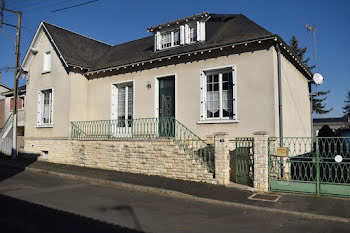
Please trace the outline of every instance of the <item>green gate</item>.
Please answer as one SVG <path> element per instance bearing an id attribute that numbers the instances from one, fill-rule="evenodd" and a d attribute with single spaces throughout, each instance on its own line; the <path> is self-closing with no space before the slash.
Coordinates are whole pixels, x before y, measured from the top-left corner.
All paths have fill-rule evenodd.
<path id="1" fill-rule="evenodd" d="M 235 179 L 236 183 L 242 184 L 250 186 L 253 186 L 254 174 L 254 138 L 236 138 L 235 143 L 235 163 L 234 167 L 235 171 Z"/>
<path id="2" fill-rule="evenodd" d="M 350 137 L 335 137 L 331 138 L 319 137 L 315 138 L 307 137 L 285 137 L 283 138 L 273 137 L 268 139 L 269 167 L 269 190 L 296 192 L 319 194 L 350 196 Z"/>

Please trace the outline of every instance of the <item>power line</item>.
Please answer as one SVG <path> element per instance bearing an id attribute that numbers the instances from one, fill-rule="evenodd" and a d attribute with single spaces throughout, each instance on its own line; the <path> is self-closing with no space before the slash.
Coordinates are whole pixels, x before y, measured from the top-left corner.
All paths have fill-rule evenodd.
<path id="1" fill-rule="evenodd" d="M 17 4 L 13 6 L 12 5 L 7 7 L 22 9 L 30 6 L 36 5 L 40 5 L 41 3 L 45 3 L 45 0 L 34 0 L 34 2 L 29 3 L 31 4 L 22 5 L 21 7 L 21 4 Z"/>
<path id="2" fill-rule="evenodd" d="M 50 12 L 52 13 L 68 9 L 73 8 L 84 5 L 89 4 L 93 2 L 100 1 L 98 0 L 94 0 L 90 1 L 83 3 L 75 5 L 68 7 L 63 8 L 52 11 Z"/>

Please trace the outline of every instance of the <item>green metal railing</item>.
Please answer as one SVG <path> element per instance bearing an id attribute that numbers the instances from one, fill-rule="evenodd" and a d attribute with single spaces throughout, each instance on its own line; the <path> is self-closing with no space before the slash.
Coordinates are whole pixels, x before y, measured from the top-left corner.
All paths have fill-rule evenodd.
<path id="1" fill-rule="evenodd" d="M 322 194 L 343 195 L 350 196 L 350 138 L 342 137 L 329 137 L 305 138 L 288 137 L 286 138 L 269 138 L 268 144 L 269 156 L 269 183 L 270 189 L 275 190 L 289 191 Z M 279 156 L 277 152 L 278 147 L 287 147 L 289 152 L 287 156 Z M 336 161 L 336 156 L 342 160 Z"/>
<path id="2" fill-rule="evenodd" d="M 211 145 L 209 145 L 203 140 L 181 123 L 172 117 L 166 117 L 162 118 L 146 118 L 123 120 L 109 120 L 87 121 L 79 121 L 71 122 L 71 139 L 88 140 L 114 140 L 137 139 L 166 138 L 170 138 L 188 153 L 198 160 L 207 167 L 210 172 L 214 173 L 215 169 L 214 160 L 214 154 L 215 148 Z"/>

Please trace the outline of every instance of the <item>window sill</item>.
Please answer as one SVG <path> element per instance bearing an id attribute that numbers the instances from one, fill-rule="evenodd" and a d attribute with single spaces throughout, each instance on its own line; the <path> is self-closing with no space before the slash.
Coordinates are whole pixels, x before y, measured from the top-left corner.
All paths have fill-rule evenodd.
<path id="1" fill-rule="evenodd" d="M 239 123 L 239 120 L 225 119 L 211 119 L 209 120 L 205 120 L 197 121 L 197 124 L 220 124 L 235 123 Z"/>
<path id="2" fill-rule="evenodd" d="M 42 125 L 36 125 L 36 128 L 53 128 L 53 124 L 44 124 Z"/>
<path id="3" fill-rule="evenodd" d="M 47 70 L 49 71 L 42 71 L 41 74 L 46 74 L 51 72 L 51 70 Z"/>
<path id="4" fill-rule="evenodd" d="M 23 108 L 21 109 L 17 109 L 17 111 L 24 111 L 26 109 Z M 13 110 L 9 110 L 9 112 L 13 112 Z"/>

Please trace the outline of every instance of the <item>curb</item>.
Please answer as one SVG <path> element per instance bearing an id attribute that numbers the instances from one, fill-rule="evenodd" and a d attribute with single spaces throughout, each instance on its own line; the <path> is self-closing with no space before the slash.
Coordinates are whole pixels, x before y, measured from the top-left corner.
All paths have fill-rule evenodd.
<path id="1" fill-rule="evenodd" d="M 310 219 L 342 223 L 350 224 L 350 218 L 339 217 L 337 216 L 332 216 L 302 212 L 266 207 L 261 207 L 252 205 L 233 202 L 224 201 L 212 199 L 199 197 L 193 195 L 187 194 L 181 192 L 159 188 L 126 183 L 99 179 L 76 175 L 50 171 L 44 169 L 25 167 L 7 164 L 1 164 L 9 167 L 20 168 L 28 171 L 40 173 L 53 175 L 64 178 L 99 185 L 104 185 L 116 187 L 133 191 L 137 191 L 147 193 L 169 197 L 179 199 L 196 201 L 198 202 L 222 206 L 239 208 L 248 210 L 263 211 L 271 213 L 288 215 L 293 216 L 306 218 Z"/>

